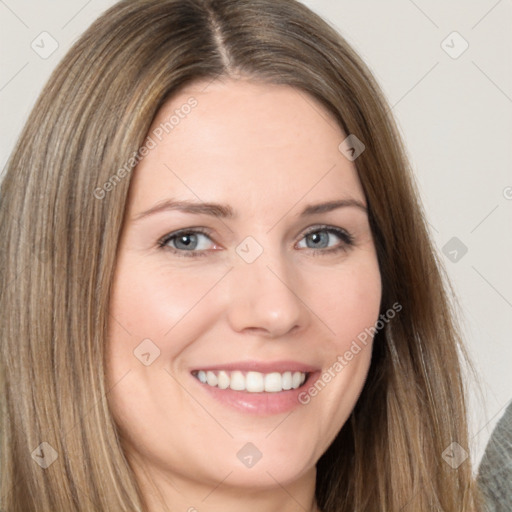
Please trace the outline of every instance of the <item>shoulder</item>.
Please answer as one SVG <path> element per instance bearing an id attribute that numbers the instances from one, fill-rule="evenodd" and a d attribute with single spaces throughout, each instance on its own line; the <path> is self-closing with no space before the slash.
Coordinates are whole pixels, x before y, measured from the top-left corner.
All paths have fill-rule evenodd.
<path id="1" fill-rule="evenodd" d="M 479 468 L 478 481 L 485 498 L 488 512 L 510 512 L 512 509 L 512 402 L 511 402 L 493 432 L 487 446 Z"/>

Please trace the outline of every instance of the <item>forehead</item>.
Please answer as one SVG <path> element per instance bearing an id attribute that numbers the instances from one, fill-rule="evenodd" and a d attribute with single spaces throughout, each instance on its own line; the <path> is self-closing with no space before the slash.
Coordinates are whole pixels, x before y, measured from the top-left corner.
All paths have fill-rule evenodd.
<path id="1" fill-rule="evenodd" d="M 245 81 L 226 80 L 192 84 L 168 101 L 159 111 L 148 134 L 152 141 L 152 148 L 135 169 L 132 185 L 134 201 L 144 207 L 149 202 L 164 200 L 167 196 L 223 201 L 236 205 L 237 199 L 244 200 L 240 207 L 296 201 L 307 194 L 308 199 L 346 196 L 363 199 L 363 194 L 354 164 L 344 157 L 337 147 L 346 137 L 333 117 L 317 100 L 303 92 L 285 85 L 275 85 Z"/>

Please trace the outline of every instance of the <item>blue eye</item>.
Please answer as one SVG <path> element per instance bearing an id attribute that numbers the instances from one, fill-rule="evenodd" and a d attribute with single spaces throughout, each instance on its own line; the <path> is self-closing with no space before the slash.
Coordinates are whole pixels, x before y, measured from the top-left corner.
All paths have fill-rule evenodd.
<path id="1" fill-rule="evenodd" d="M 302 240 L 304 240 L 306 245 L 302 244 L 302 248 L 306 248 L 315 250 L 320 249 L 322 253 L 340 250 L 345 250 L 354 243 L 352 236 L 345 231 L 337 228 L 326 226 L 315 227 L 315 228 L 307 233 Z M 299 246 L 303 242 L 299 242 Z"/>
<path id="2" fill-rule="evenodd" d="M 206 251 L 208 248 L 208 239 L 213 245 L 213 243 L 207 234 L 197 228 L 193 230 L 184 230 L 168 235 L 158 242 L 158 247 L 170 249 L 173 253 L 174 252 L 184 256 L 191 256 L 206 255 Z"/>

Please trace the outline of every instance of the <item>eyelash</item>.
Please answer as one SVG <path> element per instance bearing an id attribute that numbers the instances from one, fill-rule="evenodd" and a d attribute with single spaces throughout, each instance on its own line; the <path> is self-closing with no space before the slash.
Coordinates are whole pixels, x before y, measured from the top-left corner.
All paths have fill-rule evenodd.
<path id="1" fill-rule="evenodd" d="M 325 225 L 319 225 L 312 228 L 304 233 L 301 239 L 311 234 L 321 232 L 326 232 L 335 235 L 343 241 L 339 245 L 325 249 L 306 248 L 315 256 L 319 255 L 332 254 L 342 251 L 347 252 L 354 244 L 354 237 L 345 230 L 331 226 Z M 201 257 L 209 255 L 207 250 L 196 250 L 186 251 L 173 248 L 167 244 L 174 239 L 184 235 L 198 234 L 202 234 L 211 239 L 209 230 L 199 227 L 197 228 L 189 228 L 180 230 L 166 235 L 158 241 L 158 248 L 171 252 L 180 257 Z"/>

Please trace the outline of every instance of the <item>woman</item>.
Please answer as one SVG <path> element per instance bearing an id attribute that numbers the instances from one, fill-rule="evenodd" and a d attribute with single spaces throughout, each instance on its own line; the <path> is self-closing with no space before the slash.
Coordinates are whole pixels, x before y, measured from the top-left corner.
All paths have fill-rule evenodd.
<path id="1" fill-rule="evenodd" d="M 469 459 L 450 464 L 445 450 L 467 446 L 466 414 L 458 355 L 461 344 L 398 134 L 380 90 L 365 65 L 338 34 L 304 6 L 292 0 L 137 0 L 120 2 L 96 21 L 64 58 L 41 95 L 13 153 L 2 189 L 2 358 L 5 394 L 2 433 L 2 506 L 7 511 L 90 510 L 191 510 L 432 511 L 475 511 L 477 499 Z"/>

